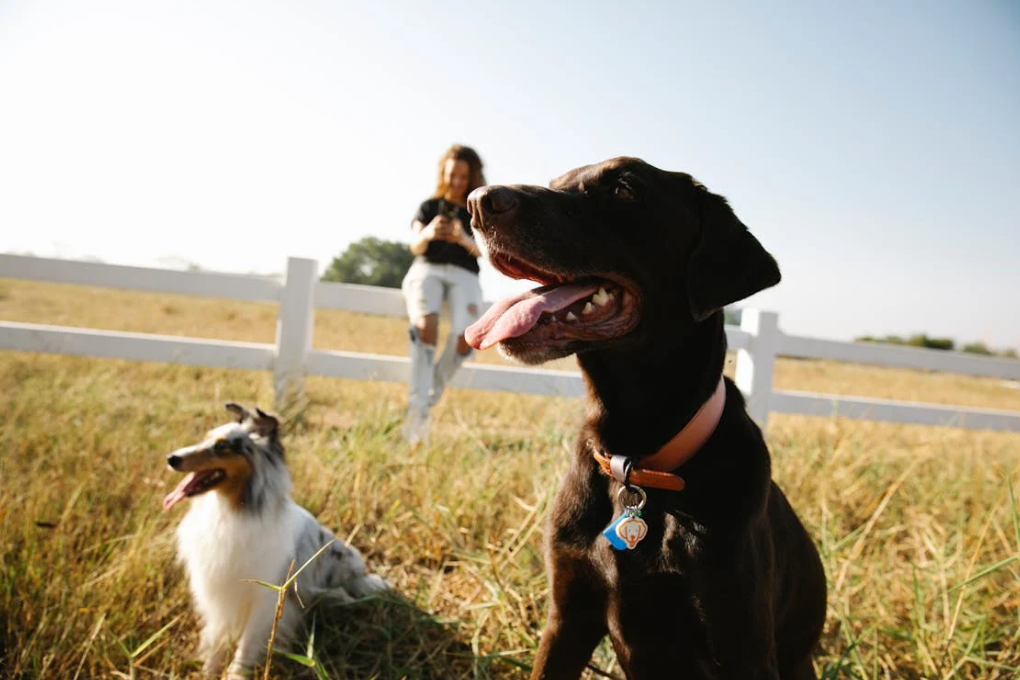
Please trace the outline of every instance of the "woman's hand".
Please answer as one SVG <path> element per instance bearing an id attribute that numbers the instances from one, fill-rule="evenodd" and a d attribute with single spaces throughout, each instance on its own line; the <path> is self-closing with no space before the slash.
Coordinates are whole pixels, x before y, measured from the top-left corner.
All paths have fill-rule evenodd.
<path id="1" fill-rule="evenodd" d="M 429 223 L 433 228 L 434 239 L 450 242 L 457 242 L 457 229 L 461 229 L 459 219 L 451 220 L 444 217 L 438 216 Z"/>
<path id="2" fill-rule="evenodd" d="M 464 248 L 473 256 L 477 257 L 480 253 L 479 249 L 472 236 L 464 230 L 462 222 L 458 219 L 454 219 L 452 223 L 453 225 L 453 234 L 449 241 L 457 244 Z"/>
<path id="3" fill-rule="evenodd" d="M 462 244 L 465 238 L 469 238 L 463 227 L 461 220 L 457 218 L 451 219 L 445 217 L 437 216 L 424 228 L 430 231 L 431 240 L 440 240 L 457 244 Z"/>
<path id="4" fill-rule="evenodd" d="M 454 231 L 454 225 L 447 219 L 437 214 L 426 226 L 417 220 L 413 223 L 415 231 L 410 247 L 411 252 L 416 256 L 424 254 L 428 247 L 429 242 L 437 240 L 449 242 Z"/>
<path id="5" fill-rule="evenodd" d="M 440 240 L 448 240 L 448 234 L 452 230 L 447 220 L 438 214 L 426 225 L 421 228 L 418 233 L 420 239 L 425 241 Z"/>
<path id="6" fill-rule="evenodd" d="M 440 215 L 436 215 L 427 225 L 423 225 L 419 222 L 415 222 L 416 236 L 412 241 L 410 249 L 416 256 L 424 253 L 429 242 L 435 240 L 449 242 L 462 246 L 472 255 L 476 257 L 479 255 L 479 250 L 474 240 L 466 231 L 460 219 L 455 218 L 451 220 Z"/>
<path id="7" fill-rule="evenodd" d="M 454 218 L 453 220 L 448 222 L 450 229 L 446 240 L 452 243 L 462 243 L 463 239 L 467 236 L 460 219 Z"/>

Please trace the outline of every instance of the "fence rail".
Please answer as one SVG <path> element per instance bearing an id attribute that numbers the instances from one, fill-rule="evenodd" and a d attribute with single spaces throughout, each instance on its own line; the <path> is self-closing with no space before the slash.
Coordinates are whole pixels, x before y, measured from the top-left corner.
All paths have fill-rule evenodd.
<path id="1" fill-rule="evenodd" d="M 949 351 L 867 343 L 851 343 L 806 337 L 792 336 L 780 333 L 778 353 L 787 356 L 830 359 L 847 362 L 963 374 L 982 377 L 996 377 L 1020 381 L 1020 360 L 990 357 Z"/>
<path id="2" fill-rule="evenodd" d="M 409 359 L 398 356 L 312 349 L 314 314 L 316 307 L 403 317 L 406 313 L 399 290 L 318 281 L 316 261 L 289 257 L 285 277 L 166 270 L 0 254 L 0 277 L 277 303 L 279 310 L 275 344 L 222 341 L 0 321 L 0 349 L 217 367 L 273 371 L 277 397 L 302 386 L 305 374 L 354 379 L 406 382 L 409 375 Z M 726 326 L 729 348 L 737 350 L 736 383 L 747 398 L 749 412 L 764 426 L 770 412 L 825 416 L 1020 432 L 1020 412 L 971 408 L 773 389 L 774 366 L 777 355 L 833 360 L 1020 380 L 1020 361 L 974 356 L 953 352 L 844 342 L 788 335 L 779 330 L 776 313 L 745 308 L 740 327 Z M 584 394 L 585 384 L 578 372 L 482 365 L 465 363 L 451 384 L 463 388 L 576 397 Z"/>

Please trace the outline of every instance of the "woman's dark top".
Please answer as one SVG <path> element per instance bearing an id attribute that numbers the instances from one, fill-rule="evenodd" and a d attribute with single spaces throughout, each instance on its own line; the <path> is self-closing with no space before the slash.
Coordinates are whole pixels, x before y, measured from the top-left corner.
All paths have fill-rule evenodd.
<path id="1" fill-rule="evenodd" d="M 421 257 L 427 262 L 439 264 L 454 264 L 477 274 L 480 270 L 477 258 L 471 255 L 465 248 L 458 244 L 440 240 L 433 240 L 428 243 L 426 251 Z M 439 213 L 442 204 L 447 207 L 454 206 L 457 210 L 457 216 L 460 220 L 466 233 L 471 236 L 470 216 L 466 208 L 441 199 L 432 198 L 425 201 L 421 204 L 414 218 L 427 226 Z"/>

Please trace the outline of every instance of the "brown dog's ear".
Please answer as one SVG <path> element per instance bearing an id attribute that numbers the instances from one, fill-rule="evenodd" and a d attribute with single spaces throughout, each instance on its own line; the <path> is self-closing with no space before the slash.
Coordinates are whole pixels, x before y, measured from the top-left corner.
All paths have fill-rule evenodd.
<path id="1" fill-rule="evenodd" d="M 234 414 L 237 418 L 239 423 L 245 419 L 245 417 L 250 415 L 244 407 L 234 402 L 226 402 L 224 405 L 227 410 Z"/>
<path id="2" fill-rule="evenodd" d="M 265 412 L 256 407 L 253 421 L 255 428 L 255 432 L 262 436 L 272 439 L 278 438 L 279 426 L 278 419 L 274 416 Z"/>
<path id="3" fill-rule="evenodd" d="M 723 197 L 707 193 L 702 197 L 705 207 L 702 213 L 702 228 L 700 240 L 692 253 L 688 264 L 687 287 L 689 305 L 696 322 L 700 322 L 719 309 L 779 283 L 781 276 L 777 263 L 735 215 Z"/>

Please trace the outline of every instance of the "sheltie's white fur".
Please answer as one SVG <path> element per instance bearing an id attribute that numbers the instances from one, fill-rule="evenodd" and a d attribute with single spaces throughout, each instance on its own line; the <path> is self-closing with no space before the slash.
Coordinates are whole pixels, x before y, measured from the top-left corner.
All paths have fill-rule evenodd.
<path id="1" fill-rule="evenodd" d="M 176 450 L 167 457 L 172 470 L 190 473 L 163 503 L 167 510 L 184 498 L 191 497 L 191 507 L 177 529 L 177 552 L 188 573 L 194 604 L 203 622 L 199 652 L 207 675 L 219 676 L 235 641 L 237 645 L 229 666 L 228 677 L 247 677 L 255 665 L 265 660 L 277 602 L 277 592 L 250 581 L 257 580 L 278 585 L 284 582 L 292 559 L 297 570 L 329 541 L 335 541 L 299 575 L 288 595 L 274 644 L 278 649 L 293 641 L 307 607 L 324 596 L 345 601 L 385 589 L 389 586 L 380 576 L 367 573 L 363 558 L 356 549 L 344 543 L 289 497 L 290 481 L 277 435 L 277 420 L 257 409 L 252 413 L 235 404 L 227 404 L 239 420 L 212 430 L 202 443 Z"/>

